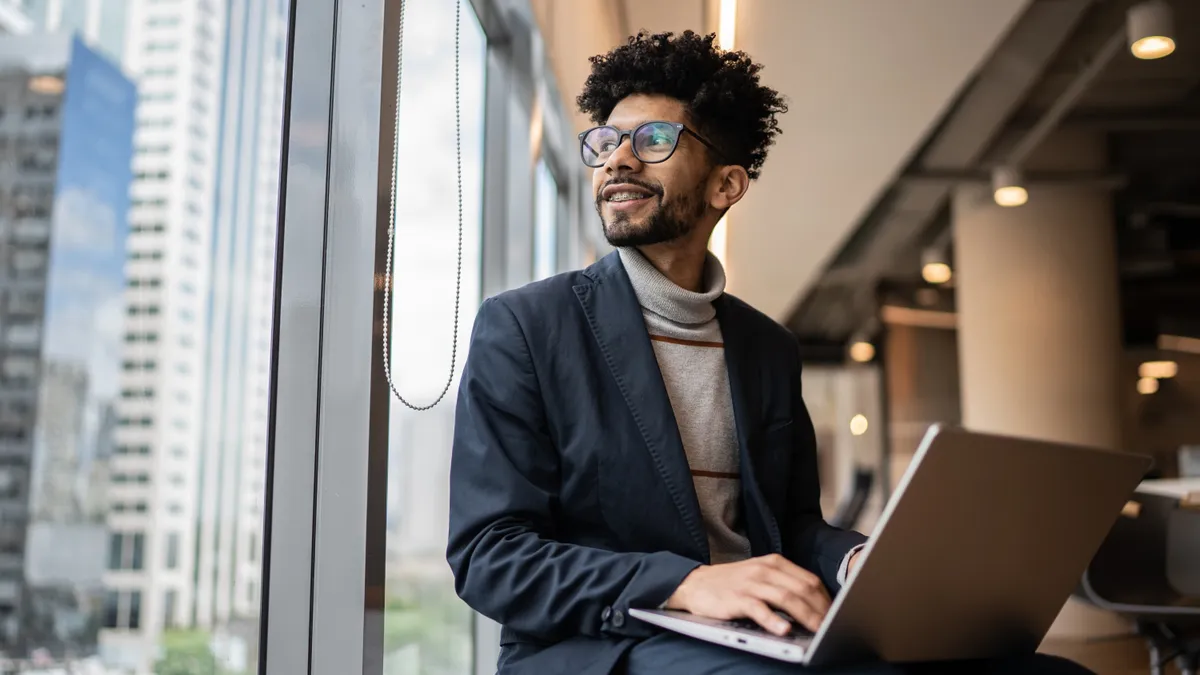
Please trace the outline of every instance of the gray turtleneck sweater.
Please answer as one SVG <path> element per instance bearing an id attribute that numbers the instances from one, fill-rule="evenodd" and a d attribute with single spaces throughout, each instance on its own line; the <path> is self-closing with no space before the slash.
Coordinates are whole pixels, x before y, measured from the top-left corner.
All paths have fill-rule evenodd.
<path id="1" fill-rule="evenodd" d="M 739 512 L 741 487 L 738 444 L 722 336 L 713 302 L 724 293 L 725 277 L 721 263 L 710 253 L 707 258 L 700 292 L 689 291 L 676 285 L 661 273 L 635 248 L 619 248 L 619 254 L 637 296 L 683 442 L 709 543 L 712 564 L 734 562 L 750 558 L 751 550 Z M 848 562 L 861 545 L 851 550 L 842 560 L 837 576 L 838 582 L 844 584 L 848 575 Z"/>
<path id="2" fill-rule="evenodd" d="M 713 302 L 724 292 L 725 276 L 719 261 L 710 254 L 705 265 L 702 292 L 693 292 L 679 287 L 663 275 L 636 249 L 622 248 L 619 253 L 637 296 L 682 439 L 708 540 L 712 564 L 740 561 L 751 556 L 751 552 L 739 511 L 741 488 L 738 443 L 721 332 Z"/>

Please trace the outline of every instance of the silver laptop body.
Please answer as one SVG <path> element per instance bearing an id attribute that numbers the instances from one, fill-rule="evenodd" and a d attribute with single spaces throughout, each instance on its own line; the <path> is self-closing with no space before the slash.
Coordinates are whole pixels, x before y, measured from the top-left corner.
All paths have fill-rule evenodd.
<path id="1" fill-rule="evenodd" d="M 630 610 L 631 616 L 692 637 L 786 661 L 818 666 L 869 660 L 903 662 L 985 658 L 1035 651 L 1151 462 L 1146 456 L 969 432 L 957 428 L 936 426 L 929 430 L 884 511 L 853 572 L 815 635 L 778 638 L 767 632 L 669 610 Z"/>

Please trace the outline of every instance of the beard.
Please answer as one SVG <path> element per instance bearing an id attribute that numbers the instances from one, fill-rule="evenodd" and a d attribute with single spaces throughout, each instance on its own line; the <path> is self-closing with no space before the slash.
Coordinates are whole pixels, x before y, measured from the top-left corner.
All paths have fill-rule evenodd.
<path id="1" fill-rule="evenodd" d="M 693 189 L 665 202 L 659 190 L 654 191 L 657 203 L 649 214 L 631 217 L 628 213 L 616 212 L 609 218 L 605 218 L 603 208 L 604 200 L 598 197 L 596 201 L 596 208 L 601 220 L 606 240 L 612 247 L 641 247 L 675 241 L 684 237 L 693 231 L 704 214 L 706 206 L 703 196 L 703 181 Z M 632 183 L 648 189 L 654 188 L 641 182 L 626 179 L 621 182 Z"/>

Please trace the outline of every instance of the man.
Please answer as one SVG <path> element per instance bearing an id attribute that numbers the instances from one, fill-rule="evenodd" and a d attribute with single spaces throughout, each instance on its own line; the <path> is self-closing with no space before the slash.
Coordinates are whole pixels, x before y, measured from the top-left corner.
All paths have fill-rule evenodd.
<path id="1" fill-rule="evenodd" d="M 801 396 L 798 344 L 784 328 L 723 291 L 725 273 L 706 245 L 715 224 L 757 178 L 786 106 L 778 93 L 759 84 L 758 67 L 744 54 L 722 52 L 705 36 L 640 35 L 606 55 L 591 59 L 594 68 L 577 103 L 599 126 L 580 135 L 581 159 L 592 169 L 595 205 L 614 253 L 582 272 L 561 275 L 490 299 L 479 310 L 459 394 L 452 460 L 448 557 L 460 596 L 477 611 L 502 623 L 501 674 L 794 673 L 802 668 L 659 631 L 628 616 L 628 609 L 665 606 L 719 619 L 748 618 L 781 635 L 790 629 L 777 611 L 816 631 L 866 537 L 831 527 L 821 519 L 814 431 Z M 1015 672 L 1077 672 L 1072 664 L 1026 658 Z M 973 664 L 967 672 L 994 672 L 998 664 Z M 899 672 L 883 664 L 860 672 Z"/>

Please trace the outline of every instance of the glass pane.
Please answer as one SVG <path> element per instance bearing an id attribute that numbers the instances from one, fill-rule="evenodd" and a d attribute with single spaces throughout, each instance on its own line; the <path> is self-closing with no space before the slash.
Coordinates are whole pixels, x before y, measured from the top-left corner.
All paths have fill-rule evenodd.
<path id="1" fill-rule="evenodd" d="M 559 196 L 558 186 L 544 159 L 538 161 L 535 172 L 535 242 L 534 255 L 535 267 L 534 274 L 536 280 L 548 277 L 558 272 L 557 255 L 557 215 Z"/>
<path id="2" fill-rule="evenodd" d="M 0 511 L 29 513 L 28 521 L 0 530 L 0 655 L 47 664 L 36 672 L 143 673 L 194 673 L 248 674 L 256 659 L 262 556 L 244 545 L 262 534 L 275 245 L 286 56 L 274 47 L 287 35 L 287 3 L 256 0 L 145 2 L 121 0 L 21 1 L 35 28 L 27 35 L 0 34 L 0 52 L 30 63 L 16 63 L 0 85 L 6 139 L 0 154 L 0 324 L 0 475 Z"/>
<path id="3" fill-rule="evenodd" d="M 400 163 L 397 174 L 397 221 L 390 349 L 393 376 L 400 392 L 416 405 L 427 405 L 441 393 L 449 378 L 452 349 L 458 210 L 455 147 L 455 102 L 453 44 L 456 5 L 439 0 L 413 0 L 406 3 L 403 87 L 399 126 Z M 389 415 L 384 673 L 466 675 L 471 669 L 471 611 L 457 598 L 445 558 L 450 450 L 456 379 L 445 399 L 431 411 L 413 412 L 392 398 Z M 456 371 L 461 369 L 475 309 L 479 303 L 485 50 L 485 37 L 468 1 L 461 4 L 461 121 L 462 127 L 463 263 Z"/>

